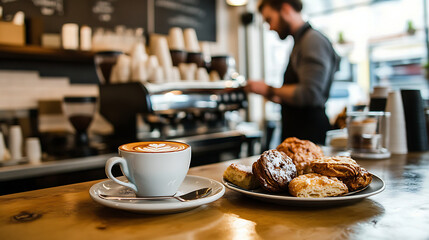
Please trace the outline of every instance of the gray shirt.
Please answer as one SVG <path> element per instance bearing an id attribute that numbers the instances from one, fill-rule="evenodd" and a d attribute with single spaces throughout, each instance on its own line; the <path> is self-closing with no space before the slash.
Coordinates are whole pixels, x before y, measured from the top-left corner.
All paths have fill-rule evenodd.
<path id="1" fill-rule="evenodd" d="M 285 77 L 284 84 L 291 84 L 296 83 L 297 87 L 294 93 L 293 100 L 288 105 L 298 107 L 324 107 L 328 97 L 334 74 L 338 70 L 338 66 L 340 58 L 335 52 L 329 40 L 319 32 L 315 30 L 306 22 L 294 35 L 295 44 L 291 54 L 288 68 L 294 72 L 295 77 Z"/>

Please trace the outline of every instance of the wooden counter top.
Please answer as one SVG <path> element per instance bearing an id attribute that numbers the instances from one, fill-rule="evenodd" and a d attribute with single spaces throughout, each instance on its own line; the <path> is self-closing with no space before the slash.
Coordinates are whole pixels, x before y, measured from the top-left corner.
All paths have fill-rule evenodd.
<path id="1" fill-rule="evenodd" d="M 317 209 L 291 207 L 266 203 L 246 197 L 236 192 L 227 189 L 224 197 L 214 202 L 187 212 L 168 215 L 146 215 L 131 213 L 105 207 L 94 202 L 90 197 L 88 191 L 91 186 L 98 181 L 88 182 L 9 195 L 0 196 L 0 239 L 119 239 L 123 240 L 128 239 L 408 239 L 429 239 L 429 152 L 395 156 L 386 160 L 358 160 L 361 165 L 384 180 L 387 186 L 384 192 L 351 205 Z M 191 168 L 188 174 L 203 176 L 220 181 L 224 170 L 232 161 Z M 256 158 L 248 158 L 234 161 L 250 164 Z"/>

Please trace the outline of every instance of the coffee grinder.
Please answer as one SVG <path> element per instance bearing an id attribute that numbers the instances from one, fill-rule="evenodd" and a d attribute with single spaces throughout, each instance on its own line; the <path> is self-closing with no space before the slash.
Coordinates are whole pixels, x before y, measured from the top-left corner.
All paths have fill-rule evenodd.
<path id="1" fill-rule="evenodd" d="M 89 146 L 89 139 L 87 131 L 91 123 L 96 110 L 96 97 L 83 96 L 75 97 L 77 96 L 69 97 L 64 97 L 63 105 L 64 111 L 70 122 L 75 130 L 74 146 L 70 151 L 70 155 L 74 157 L 82 157 L 86 156 L 97 155 L 97 150 Z"/>

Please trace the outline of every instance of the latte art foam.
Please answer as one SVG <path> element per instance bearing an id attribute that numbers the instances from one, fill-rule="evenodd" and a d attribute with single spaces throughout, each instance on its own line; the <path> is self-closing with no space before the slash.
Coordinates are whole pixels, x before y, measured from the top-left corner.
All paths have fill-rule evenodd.
<path id="1" fill-rule="evenodd" d="M 120 150 L 132 152 L 151 153 L 161 153 L 174 152 L 181 151 L 186 149 L 190 146 L 189 145 L 182 143 L 178 142 L 160 141 L 156 141 L 158 142 L 141 142 L 131 143 L 120 146 Z"/>

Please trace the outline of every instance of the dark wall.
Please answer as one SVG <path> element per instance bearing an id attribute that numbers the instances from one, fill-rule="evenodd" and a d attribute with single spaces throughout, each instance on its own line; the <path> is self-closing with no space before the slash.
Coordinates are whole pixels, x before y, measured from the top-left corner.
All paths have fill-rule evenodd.
<path id="1" fill-rule="evenodd" d="M 84 24 L 93 28 L 100 27 L 113 29 L 116 25 L 124 25 L 130 28 L 142 27 L 147 30 L 147 0 L 55 0 L 45 1 L 52 4 L 42 6 L 36 3 L 43 1 L 27 0 L 17 0 L 5 3 L 0 3 L 4 10 L 4 15 L 8 18 L 18 11 L 23 11 L 28 19 L 38 19 L 43 25 L 44 32 L 49 33 L 60 33 L 63 23 L 76 23 L 80 25 Z"/>
<path id="2" fill-rule="evenodd" d="M 167 34 L 170 28 L 174 27 L 187 28 L 195 28 L 199 40 L 208 41 L 216 41 L 216 0 L 195 0 L 191 1 L 187 0 L 157 0 L 155 3 L 155 33 Z"/>
<path id="3" fill-rule="evenodd" d="M 39 1 L 35 0 L 17 0 L 13 1 L 0 1 L 6 19 L 11 19 L 13 15 L 18 11 L 24 11 L 26 18 L 31 19 L 42 25 L 43 32 L 48 33 L 60 33 L 63 23 L 76 23 L 80 25 L 87 25 L 93 28 L 101 27 L 111 29 L 118 25 L 124 25 L 129 28 L 135 28 L 140 27 L 144 28 L 147 34 L 149 21 L 154 21 L 154 33 L 166 34 L 171 27 L 195 28 L 198 36 L 200 40 L 209 41 L 216 41 L 216 0 L 54 0 Z M 153 1 L 153 5 L 148 3 Z"/>
<path id="4" fill-rule="evenodd" d="M 26 23 L 27 45 L 40 45 L 40 37 L 42 33 L 60 33 L 63 24 L 72 22 L 81 25 L 87 25 L 94 29 L 98 27 L 113 29 L 120 24 L 130 28 L 144 28 L 146 35 L 148 28 L 148 22 L 154 22 L 153 31 L 156 33 L 167 34 L 170 27 L 195 28 L 199 40 L 210 41 L 216 41 L 216 0 L 42 0 L 12 0 L 10 1 L 0 1 L 0 6 L 3 6 L 4 19 L 11 20 L 16 11 L 23 11 L 26 16 Z M 42 54 L 42 59 L 32 56 L 40 56 L 34 53 L 39 51 L 32 48 L 22 51 L 14 47 L 0 46 L 0 69 L 17 70 L 38 70 L 41 76 L 65 76 L 70 78 L 71 83 L 98 83 L 93 61 L 88 61 L 88 56 L 83 56 L 82 61 L 74 59 L 70 61 L 55 61 L 56 54 L 67 57 L 71 52 L 58 51 L 58 53 L 52 52 Z"/>

